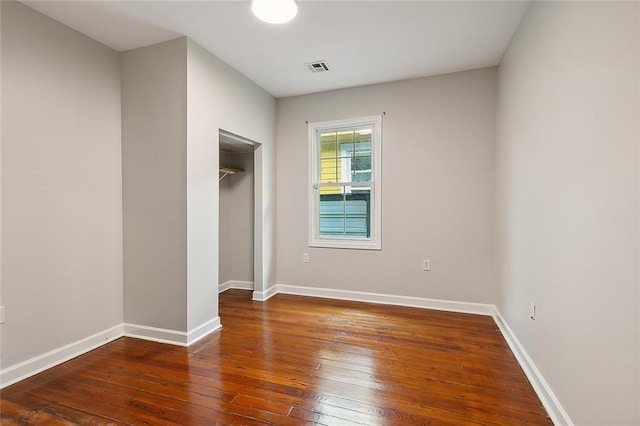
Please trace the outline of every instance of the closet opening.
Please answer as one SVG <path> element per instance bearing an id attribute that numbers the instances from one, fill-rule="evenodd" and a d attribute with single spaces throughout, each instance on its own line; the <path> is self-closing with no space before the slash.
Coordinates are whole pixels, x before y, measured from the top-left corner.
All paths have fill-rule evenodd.
<path id="1" fill-rule="evenodd" d="M 237 289 L 253 290 L 259 288 L 262 281 L 261 270 L 255 267 L 262 251 L 257 250 L 261 237 L 255 230 L 261 230 L 261 226 L 257 226 L 257 207 L 261 198 L 255 188 L 261 188 L 261 181 L 256 180 L 262 166 L 255 161 L 260 161 L 261 155 L 256 155 L 256 150 L 260 147 L 260 143 L 224 130 L 219 129 L 219 224 L 218 228 L 219 242 L 218 276 L 219 292 L 232 288 Z"/>

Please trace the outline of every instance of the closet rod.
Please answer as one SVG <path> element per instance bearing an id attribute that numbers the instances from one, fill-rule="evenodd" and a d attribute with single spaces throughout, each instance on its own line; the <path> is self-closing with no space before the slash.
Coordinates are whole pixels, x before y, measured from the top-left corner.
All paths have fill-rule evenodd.
<path id="1" fill-rule="evenodd" d="M 220 182 L 225 176 L 244 172 L 244 170 L 243 170 L 227 166 L 220 166 L 219 168 L 219 172 L 224 174 L 218 178 Z"/>

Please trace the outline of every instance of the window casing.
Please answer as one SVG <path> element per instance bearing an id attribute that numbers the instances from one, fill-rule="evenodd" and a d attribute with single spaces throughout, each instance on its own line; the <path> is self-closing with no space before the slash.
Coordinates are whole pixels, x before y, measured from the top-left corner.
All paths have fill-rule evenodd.
<path id="1" fill-rule="evenodd" d="M 309 246 L 314 247 L 365 249 L 380 250 L 381 246 L 381 134 L 382 119 L 380 115 L 360 118 L 313 123 L 308 124 L 310 149 L 309 162 L 310 177 L 309 184 L 309 209 L 310 215 Z"/>

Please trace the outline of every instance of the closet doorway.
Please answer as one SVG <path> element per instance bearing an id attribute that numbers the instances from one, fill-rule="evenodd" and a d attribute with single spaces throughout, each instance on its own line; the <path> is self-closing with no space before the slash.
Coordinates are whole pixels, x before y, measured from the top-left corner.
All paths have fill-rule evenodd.
<path id="1" fill-rule="evenodd" d="M 239 289 L 254 290 L 256 281 L 261 282 L 261 276 L 257 281 L 255 275 L 256 253 L 256 169 L 260 169 L 256 164 L 256 150 L 260 147 L 259 143 L 224 130 L 219 130 L 219 239 L 218 279 L 220 292 L 232 288 Z"/>

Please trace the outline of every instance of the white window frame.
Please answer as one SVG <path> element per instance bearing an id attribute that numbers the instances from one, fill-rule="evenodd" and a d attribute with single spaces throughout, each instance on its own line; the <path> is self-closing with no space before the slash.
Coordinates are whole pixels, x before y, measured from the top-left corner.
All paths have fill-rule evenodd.
<path id="1" fill-rule="evenodd" d="M 308 123 L 309 156 L 309 246 L 330 248 L 351 249 L 381 250 L 381 199 L 382 115 L 371 116 L 349 119 Z M 372 148 L 371 159 L 372 171 L 370 184 L 371 188 L 371 195 L 370 238 L 353 238 L 320 237 L 319 232 L 320 169 L 321 147 L 319 135 L 326 132 L 346 130 L 366 126 L 372 126 L 372 137 L 371 144 Z M 335 182 L 340 185 L 351 182 Z"/>

